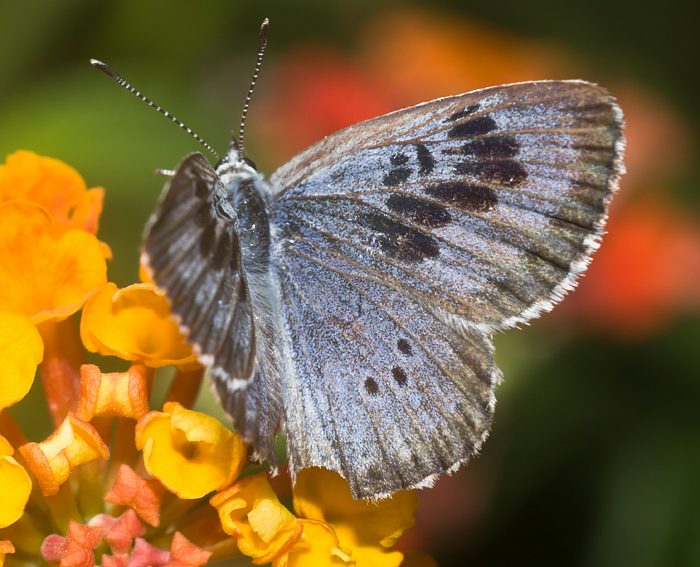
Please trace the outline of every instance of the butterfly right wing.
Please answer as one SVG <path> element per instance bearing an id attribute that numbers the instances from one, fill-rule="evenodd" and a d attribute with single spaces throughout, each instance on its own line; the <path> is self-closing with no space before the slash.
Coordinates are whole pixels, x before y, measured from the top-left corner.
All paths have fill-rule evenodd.
<path id="1" fill-rule="evenodd" d="M 613 99 L 600 87 L 579 81 L 545 81 L 501 86 L 429 102 L 356 125 L 332 135 L 298 155 L 274 174 L 272 183 L 279 191 L 274 207 L 280 234 L 279 261 L 284 314 L 288 332 L 291 367 L 285 380 L 285 417 L 292 475 L 304 467 L 323 466 L 337 471 L 348 480 L 354 496 L 379 497 L 401 489 L 427 485 L 435 475 L 455 469 L 477 451 L 491 424 L 494 386 L 499 374 L 494 363 L 490 333 L 530 319 L 552 306 L 574 285 L 598 243 L 609 203 L 622 170 L 622 116 Z"/>
<path id="2" fill-rule="evenodd" d="M 280 192 L 277 202 L 300 239 L 309 238 L 362 264 L 368 273 L 378 274 L 420 301 L 428 302 L 466 324 L 485 331 L 501 330 L 527 321 L 552 308 L 574 285 L 598 245 L 610 202 L 622 171 L 622 113 L 605 89 L 582 81 L 540 81 L 494 87 L 433 101 L 357 124 L 325 138 L 286 163 L 270 179 Z"/>

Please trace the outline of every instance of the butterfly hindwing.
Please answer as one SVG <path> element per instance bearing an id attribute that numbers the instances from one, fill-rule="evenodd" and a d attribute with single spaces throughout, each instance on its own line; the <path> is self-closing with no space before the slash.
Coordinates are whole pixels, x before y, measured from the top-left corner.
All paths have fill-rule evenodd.
<path id="1" fill-rule="evenodd" d="M 428 308 L 404 301 L 402 296 L 333 253 L 317 252 L 311 237 L 289 254 L 282 279 L 286 318 L 294 351 L 294 376 L 286 385 L 286 423 L 291 470 L 317 465 L 342 472 L 356 497 L 382 497 L 403 488 L 429 484 L 435 475 L 447 471 L 476 452 L 490 426 L 494 404 L 493 387 L 500 374 L 493 361 L 491 342 L 477 331 L 455 333 Z"/>
<path id="2" fill-rule="evenodd" d="M 356 496 L 376 496 L 423 484 L 435 474 L 454 468 L 476 450 L 489 428 L 496 377 L 489 334 L 532 318 L 559 301 L 584 269 L 601 236 L 608 205 L 622 171 L 621 111 L 604 90 L 590 83 L 551 81 L 508 85 L 441 99 L 358 124 L 332 135 L 298 155 L 274 174 L 270 182 L 278 197 L 272 205 L 280 244 L 278 254 L 284 321 L 291 355 L 284 386 L 285 416 L 292 473 L 314 464 L 340 471 Z"/>

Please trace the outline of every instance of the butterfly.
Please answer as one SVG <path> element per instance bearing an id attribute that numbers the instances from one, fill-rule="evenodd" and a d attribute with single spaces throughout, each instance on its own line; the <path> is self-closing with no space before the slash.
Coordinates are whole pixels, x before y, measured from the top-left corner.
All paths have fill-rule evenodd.
<path id="1" fill-rule="evenodd" d="M 551 309 L 575 285 L 599 245 L 611 199 L 623 172 L 623 121 L 621 109 L 603 88 L 584 81 L 539 81 L 499 86 L 434 100 L 351 126 L 316 142 L 265 179 L 235 142 L 213 168 L 202 153 L 189 154 L 173 172 L 145 229 L 141 260 L 171 301 L 172 310 L 209 373 L 222 404 L 257 459 L 274 461 L 273 441 L 280 424 L 286 433 L 291 476 L 308 467 L 326 467 L 345 477 L 355 498 L 382 498 L 399 490 L 429 486 L 440 474 L 453 472 L 479 450 L 491 426 L 500 371 L 494 361 L 493 334 L 526 322 Z"/>

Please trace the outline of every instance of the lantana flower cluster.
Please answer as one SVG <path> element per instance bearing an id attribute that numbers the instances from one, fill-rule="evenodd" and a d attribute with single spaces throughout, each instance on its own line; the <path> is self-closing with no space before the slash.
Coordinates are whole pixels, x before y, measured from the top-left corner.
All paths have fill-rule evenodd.
<path id="1" fill-rule="evenodd" d="M 172 318 L 167 298 L 151 282 L 137 283 L 121 289 L 106 279 L 110 248 L 96 237 L 104 196 L 103 188 L 88 189 L 82 177 L 67 164 L 26 151 L 17 151 L 0 166 L 0 390 L 0 565 L 35 565 L 43 561 L 63 566 L 195 566 L 243 554 L 255 564 L 271 564 L 276 567 L 318 565 L 399 566 L 405 557 L 393 545 L 413 521 L 417 501 L 413 492 L 403 492 L 377 503 L 353 500 L 344 479 L 325 469 L 308 469 L 299 474 L 288 508 L 271 485 L 268 472 L 247 461 L 247 449 L 240 437 L 213 417 L 191 409 L 205 373 Z M 31 387 L 38 369 L 54 431 L 41 440 L 28 440 L 7 409 L 24 399 Z M 162 408 L 151 408 L 151 391 L 156 368 L 174 366 L 176 371 Z M 98 365 L 84 364 L 84 349 L 103 356 L 114 356 L 126 361 L 122 372 L 103 372 Z M 26 404 L 19 404 L 12 413 L 21 412 Z"/>

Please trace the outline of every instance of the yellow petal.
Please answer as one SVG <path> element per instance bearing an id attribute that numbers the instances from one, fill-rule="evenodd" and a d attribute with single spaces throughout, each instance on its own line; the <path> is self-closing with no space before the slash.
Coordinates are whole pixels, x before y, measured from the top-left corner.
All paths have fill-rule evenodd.
<path id="1" fill-rule="evenodd" d="M 401 553 L 388 551 L 404 531 L 413 525 L 417 502 L 414 491 L 401 491 L 389 498 L 378 502 L 371 502 L 353 499 L 346 481 L 335 472 L 320 468 L 303 469 L 297 477 L 294 489 L 294 508 L 298 515 L 304 518 L 326 521 L 332 526 L 338 536 L 341 547 L 350 551 L 352 557 L 360 565 L 370 565 L 395 566 L 400 564 L 403 557 Z"/>
<path id="2" fill-rule="evenodd" d="M 102 245 L 93 235 L 81 230 L 71 230 L 57 236 L 52 233 L 50 221 L 43 209 L 30 203 L 19 201 L 0 203 L 0 277 L 0 309 L 26 315 L 35 325 L 48 320 L 61 321 L 80 309 L 94 289 L 106 283 L 106 262 Z"/>
<path id="3" fill-rule="evenodd" d="M 139 361 L 150 367 L 159 367 L 170 365 L 189 368 L 197 365 L 197 359 L 190 346 L 186 342 L 171 314 L 169 304 L 163 293 L 151 284 L 135 284 L 119 290 L 114 283 L 108 283 L 94 294 L 87 303 L 83 311 L 81 323 L 81 337 L 86 349 L 105 355 L 117 356 L 126 360 Z"/>
<path id="4" fill-rule="evenodd" d="M 0 486 L 4 487 L 0 492 L 0 529 L 15 523 L 22 516 L 32 488 L 31 479 L 23 467 L 12 457 L 13 449 L 7 440 L 0 436 Z"/>
<path id="5" fill-rule="evenodd" d="M 227 487 L 240 473 L 246 461 L 246 448 L 239 436 L 231 432 L 215 419 L 205 414 L 186 409 L 179 404 L 170 402 L 165 404 L 163 412 L 152 411 L 140 419 L 136 428 L 136 447 L 142 451 L 146 470 L 172 492 L 184 499 L 199 498 L 213 491 Z"/>
<path id="6" fill-rule="evenodd" d="M 238 547 L 241 552 L 253 558 L 256 564 L 268 563 L 285 554 L 298 541 L 302 531 L 302 525 L 279 501 L 268 481 L 265 472 L 243 478 L 227 489 L 211 498 L 210 504 L 216 508 L 224 531 L 236 538 Z"/>
<path id="7" fill-rule="evenodd" d="M 23 398 L 29 390 L 33 382 L 37 366 L 43 359 L 43 344 L 40 334 L 26 317 L 12 313 L 0 311 L 0 358 L 3 362 L 3 367 L 0 373 L 0 410 L 10 406 Z"/>
<path id="8" fill-rule="evenodd" d="M 356 565 L 355 561 L 339 547 L 339 541 L 333 529 L 324 522 L 313 520 L 301 520 L 303 531 L 301 538 L 287 554 L 278 558 L 272 563 L 273 567 L 305 567 L 309 566 L 320 567 L 337 567 L 345 565 Z M 375 564 L 366 563 L 368 567 Z"/>

